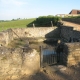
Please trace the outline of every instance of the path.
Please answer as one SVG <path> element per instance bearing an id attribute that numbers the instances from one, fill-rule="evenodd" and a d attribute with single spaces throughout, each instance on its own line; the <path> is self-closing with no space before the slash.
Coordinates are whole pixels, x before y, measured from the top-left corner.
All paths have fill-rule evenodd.
<path id="1" fill-rule="evenodd" d="M 79 31 L 80 29 L 80 25 L 75 23 L 64 21 L 62 21 L 63 25 L 68 26 L 66 27 L 71 27 L 78 28 Z"/>

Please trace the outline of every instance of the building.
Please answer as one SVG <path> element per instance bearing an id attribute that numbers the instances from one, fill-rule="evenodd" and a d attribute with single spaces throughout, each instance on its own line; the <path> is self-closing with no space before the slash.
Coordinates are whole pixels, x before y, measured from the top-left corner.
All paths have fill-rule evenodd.
<path id="1" fill-rule="evenodd" d="M 80 10 L 73 9 L 69 14 L 80 14 Z"/>

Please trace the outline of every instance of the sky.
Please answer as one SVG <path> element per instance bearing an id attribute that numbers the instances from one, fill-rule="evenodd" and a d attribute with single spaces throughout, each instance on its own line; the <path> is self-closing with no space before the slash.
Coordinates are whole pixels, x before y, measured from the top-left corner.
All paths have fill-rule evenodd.
<path id="1" fill-rule="evenodd" d="M 27 18 L 36 18 L 40 16 L 54 15 L 59 14 L 67 14 L 73 9 L 80 9 L 80 0 L 0 0 L 0 20 L 10 20 L 20 18 L 22 19 Z"/>

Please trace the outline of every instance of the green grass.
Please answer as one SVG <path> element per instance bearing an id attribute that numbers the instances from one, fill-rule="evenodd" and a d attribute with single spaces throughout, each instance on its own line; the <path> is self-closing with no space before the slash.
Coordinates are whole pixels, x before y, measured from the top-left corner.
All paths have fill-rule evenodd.
<path id="1" fill-rule="evenodd" d="M 0 22 L 0 31 L 6 30 L 10 28 L 23 28 L 27 27 L 27 25 L 35 20 L 35 18 L 30 18 L 32 19 L 26 19 L 13 21 L 5 22 Z"/>

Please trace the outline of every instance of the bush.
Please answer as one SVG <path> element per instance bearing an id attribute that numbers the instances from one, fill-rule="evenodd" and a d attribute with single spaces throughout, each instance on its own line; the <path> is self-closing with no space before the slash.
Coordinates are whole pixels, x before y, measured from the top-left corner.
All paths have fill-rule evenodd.
<path id="1" fill-rule="evenodd" d="M 51 20 L 54 26 L 58 24 L 57 23 L 60 19 L 61 21 L 61 18 L 56 16 L 52 16 L 48 15 L 50 16 L 41 16 L 36 19 L 34 23 L 35 23 L 35 25 L 43 27 L 46 26 L 52 26 L 51 24 Z"/>

